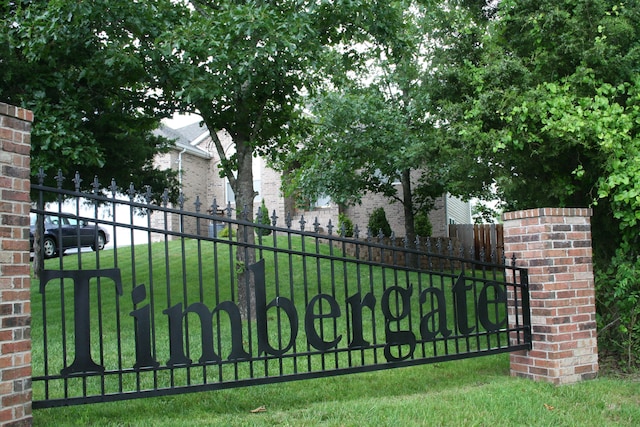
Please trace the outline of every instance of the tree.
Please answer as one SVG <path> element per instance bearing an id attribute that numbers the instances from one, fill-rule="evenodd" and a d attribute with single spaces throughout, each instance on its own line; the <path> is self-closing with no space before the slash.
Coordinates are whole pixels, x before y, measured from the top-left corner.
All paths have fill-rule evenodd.
<path id="1" fill-rule="evenodd" d="M 359 58 L 353 44 L 370 38 L 381 16 L 388 8 L 384 1 L 314 1 L 310 0 L 271 2 L 260 0 L 230 1 L 192 1 L 173 4 L 183 15 L 180 20 L 156 39 L 156 49 L 153 57 L 161 70 L 159 81 L 163 95 L 184 112 L 197 112 L 210 131 L 215 148 L 221 160 L 220 175 L 227 179 L 235 195 L 238 217 L 244 210 L 246 219 L 252 218 L 254 198 L 252 160 L 257 155 L 272 157 L 291 148 L 292 132 L 300 133 L 305 128 L 303 110 L 305 97 L 333 80 L 334 66 L 347 67 Z M 241 226 L 238 239 L 247 244 L 237 251 L 238 265 L 250 267 L 255 261 L 255 253 L 251 249 L 255 235 Z M 243 314 L 254 308 L 251 277 L 243 274 L 249 270 L 240 267 L 239 293 Z M 225 130 L 233 141 L 232 147 L 225 147 L 215 132 Z"/>
<path id="2" fill-rule="evenodd" d="M 301 128 L 302 99 L 317 88 L 331 81 L 333 65 L 348 67 L 359 58 L 353 44 L 368 39 L 373 28 L 379 34 L 379 20 L 387 10 L 386 1 L 293 1 L 271 2 L 260 0 L 230 1 L 119 1 L 69 2 L 55 1 L 3 2 L 2 63 L 2 98 L 34 110 L 39 121 L 34 124 L 34 168 L 62 169 L 65 174 L 76 168 L 85 176 L 115 177 L 118 181 L 151 184 L 154 190 L 175 184 L 168 172 L 155 171 L 150 164 L 153 154 L 168 149 L 168 143 L 150 135 L 160 118 L 175 111 L 199 113 L 210 131 L 221 160 L 221 174 L 228 179 L 235 194 L 239 213 L 246 212 L 245 219 L 252 218 L 254 193 L 251 163 L 255 155 L 272 155 L 280 148 L 286 150 L 291 130 Z M 241 227 L 239 238 L 247 243 L 246 250 L 238 250 L 238 266 L 252 266 L 255 256 L 250 248 L 254 238 L 253 233 Z M 224 147 L 217 137 L 217 131 L 227 131 L 233 140 L 233 147 Z M 254 308 L 250 293 L 238 297 Z M 242 293 L 251 287 L 239 286 Z"/>
<path id="3" fill-rule="evenodd" d="M 640 298 L 637 278 L 638 260 L 637 246 L 639 233 L 637 196 L 640 192 L 638 168 L 639 78 L 637 66 L 640 53 L 640 12 L 637 2 L 622 3 L 607 0 L 573 1 L 527 1 L 501 1 L 494 16 L 476 29 L 483 28 L 470 42 L 461 36 L 442 44 L 439 66 L 434 78 L 444 90 L 458 84 L 459 91 L 440 90 L 437 100 L 450 146 L 473 147 L 481 165 L 490 165 L 484 172 L 495 181 L 509 208 L 520 209 L 544 205 L 567 206 L 594 206 L 592 229 L 600 320 L 604 333 L 600 335 L 604 348 L 625 353 L 630 364 L 640 348 L 640 314 L 637 303 Z"/>
<path id="4" fill-rule="evenodd" d="M 377 3 L 353 1 L 333 2 L 297 1 L 271 2 L 249 0 L 212 2 L 190 1 L 190 8 L 183 6 L 185 17 L 158 39 L 157 48 L 164 71 L 162 82 L 163 93 L 177 103 L 182 111 L 199 113 L 212 133 L 213 142 L 221 159 L 220 172 L 229 182 L 235 194 L 237 209 L 252 212 L 254 194 L 251 162 L 255 155 L 272 156 L 278 151 L 288 150 L 291 132 L 299 132 L 303 124 L 302 108 L 304 97 L 326 83 L 331 77 L 325 61 L 337 55 L 329 48 L 344 42 L 347 57 L 351 40 L 365 37 L 360 20 L 375 20 L 376 8 L 385 9 Z M 233 148 L 225 147 L 215 134 L 217 130 L 226 130 L 233 140 Z"/>
<path id="5" fill-rule="evenodd" d="M 444 193 L 444 186 L 435 161 L 427 165 L 416 147 L 432 141 L 426 137 L 420 125 L 413 124 L 402 106 L 387 97 L 375 86 L 340 93 L 334 92 L 325 94 L 311 110 L 317 119 L 312 136 L 304 141 L 296 152 L 292 152 L 287 164 L 295 166 L 291 178 L 285 183 L 286 193 L 312 200 L 323 194 L 331 197 L 333 201 L 343 206 L 360 203 L 367 192 L 378 193 L 403 205 L 405 216 L 405 234 L 411 243 L 415 240 L 413 216 L 419 211 L 427 211 L 432 208 L 434 198 Z"/>
<path id="6" fill-rule="evenodd" d="M 444 192 L 445 179 L 434 125 L 429 118 L 428 87 L 422 85 L 421 74 L 425 72 L 428 61 L 428 16 L 417 2 L 390 2 L 382 35 L 370 44 L 361 47 L 361 55 L 366 58 L 366 67 L 351 72 L 356 76 L 347 83 L 318 94 L 310 103 L 309 108 L 313 123 L 309 136 L 301 141 L 297 150 L 285 162 L 284 168 L 294 171 L 285 191 L 289 194 L 296 193 L 305 198 L 313 199 L 323 194 L 329 196 L 340 205 L 358 204 L 367 192 L 378 193 L 404 206 L 405 235 L 411 244 L 416 240 L 414 217 L 417 212 L 425 213 L 432 209 L 434 200 Z"/>
<path id="7" fill-rule="evenodd" d="M 155 155 L 169 150 L 171 143 L 152 134 L 160 119 L 170 112 L 161 106 L 161 101 L 150 89 L 153 84 L 148 64 L 145 59 L 148 41 L 158 35 L 162 28 L 155 18 L 155 11 L 138 2 L 97 1 L 93 2 L 32 1 L 28 2 L 4 2 L 0 7 L 0 99 L 33 110 L 35 118 L 32 130 L 32 148 L 31 173 L 35 180 L 41 167 L 48 176 L 47 183 L 56 185 L 54 179 L 59 169 L 67 177 L 78 171 L 84 179 L 82 187 L 89 188 L 95 175 L 105 184 L 113 180 L 127 188 L 131 182 L 138 188 L 147 185 L 153 190 L 154 199 L 158 201 L 164 189 L 168 187 L 173 198 L 177 195 L 178 185 L 175 173 L 155 169 L 152 162 Z M 69 187 L 75 184 L 68 178 L 62 185 Z"/>

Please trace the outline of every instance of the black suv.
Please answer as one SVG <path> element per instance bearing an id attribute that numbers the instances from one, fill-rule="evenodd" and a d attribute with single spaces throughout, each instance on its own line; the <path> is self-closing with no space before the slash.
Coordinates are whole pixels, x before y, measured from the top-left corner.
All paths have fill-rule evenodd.
<path id="1" fill-rule="evenodd" d="M 91 247 L 94 251 L 103 249 L 109 240 L 109 234 L 103 229 L 93 224 L 89 224 L 82 220 L 53 215 L 44 215 L 44 235 L 40 240 L 42 247 L 42 252 L 45 258 L 49 258 L 59 254 L 70 248 Z M 30 219 L 30 238 L 32 252 L 34 243 L 34 236 L 36 229 L 37 215 L 31 212 Z"/>

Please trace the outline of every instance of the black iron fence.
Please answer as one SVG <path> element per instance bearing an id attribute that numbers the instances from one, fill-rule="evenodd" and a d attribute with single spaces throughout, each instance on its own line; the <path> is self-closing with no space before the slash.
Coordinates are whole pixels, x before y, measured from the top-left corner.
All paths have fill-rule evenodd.
<path id="1" fill-rule="evenodd" d="M 126 196 L 119 195 L 114 184 L 108 189 L 100 189 L 97 182 L 91 192 L 71 191 L 37 185 L 32 186 L 39 202 L 32 209 L 35 239 L 34 278 L 32 287 L 33 407 L 38 408 L 146 397 L 353 373 L 486 355 L 531 348 L 527 271 L 505 262 L 489 263 L 465 259 L 465 253 L 445 241 L 389 242 L 368 233 L 347 239 L 329 223 L 319 235 L 320 225 L 286 218 L 280 226 L 274 212 L 268 224 L 256 224 L 242 215 L 233 219 L 231 206 L 221 212 L 215 203 L 205 208 L 198 197 L 190 201 L 181 198 L 177 209 L 166 203 L 155 206 L 132 188 Z"/>

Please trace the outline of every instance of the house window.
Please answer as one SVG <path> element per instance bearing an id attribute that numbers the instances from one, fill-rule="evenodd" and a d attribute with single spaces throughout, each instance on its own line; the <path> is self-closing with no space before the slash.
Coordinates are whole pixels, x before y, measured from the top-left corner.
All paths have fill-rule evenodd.
<path id="1" fill-rule="evenodd" d="M 331 202 L 331 198 L 329 196 L 323 195 L 322 194 L 315 202 L 312 207 L 315 208 L 323 208 L 330 207 Z"/>
<path id="2" fill-rule="evenodd" d="M 228 180 L 226 182 L 226 203 L 236 204 L 235 203 L 235 195 Z"/>

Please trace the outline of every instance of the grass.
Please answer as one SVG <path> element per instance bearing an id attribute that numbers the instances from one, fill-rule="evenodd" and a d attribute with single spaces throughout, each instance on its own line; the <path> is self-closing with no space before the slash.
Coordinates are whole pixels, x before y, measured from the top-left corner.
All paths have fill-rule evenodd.
<path id="1" fill-rule="evenodd" d="M 412 426 L 640 426 L 640 381 L 603 378 L 568 386 L 557 386 L 509 377 L 507 355 L 488 357 L 368 373 L 193 394 L 34 411 L 34 425 L 74 426 L 79 425 L 108 426 Z M 264 411 L 252 412 L 261 407 Z"/>
<path id="2" fill-rule="evenodd" d="M 486 357 L 374 372 L 217 391 L 34 411 L 34 425 L 231 426 L 308 425 L 344 426 L 425 425 L 598 425 L 640 425 L 640 382 L 603 378 L 571 386 L 558 387 L 509 377 L 508 355 Z M 154 246 L 149 250 L 121 251 L 116 255 L 111 251 L 100 252 L 100 268 L 120 266 L 124 282 L 131 281 L 124 290 L 125 301 L 134 284 L 149 283 L 151 269 L 156 281 L 170 283 L 169 295 L 159 287 L 156 297 L 165 307 L 184 297 L 190 302 L 198 299 L 198 292 L 183 288 L 184 277 L 199 271 L 191 256 L 184 260 L 172 253 L 183 242 L 173 242 L 168 246 Z M 33 291 L 34 376 L 42 364 L 41 336 L 42 322 L 37 309 L 42 297 L 34 280 Z M 216 274 L 230 279 L 233 266 L 221 253 L 218 265 L 207 264 L 201 274 L 206 278 Z M 60 289 L 54 284 L 48 284 L 46 297 L 54 303 L 47 316 L 55 317 L 72 310 L 70 302 L 64 309 L 55 303 L 60 300 Z M 111 310 L 116 310 L 111 296 L 102 300 L 105 312 L 101 333 L 107 336 L 114 327 Z M 78 257 L 72 255 L 47 261 L 47 268 L 77 268 Z M 307 273 L 312 279 L 331 274 L 332 266 L 319 266 L 312 262 Z M 50 327 L 52 353 L 60 352 L 60 336 Z M 123 346 L 125 358 L 132 358 L 133 350 L 131 344 Z M 373 274 L 380 280 L 380 272 L 366 268 L 359 272 L 364 275 Z M 295 268 L 293 282 L 298 283 L 303 272 L 301 268 Z M 123 302 L 121 318 L 126 319 L 131 308 Z M 186 242 L 186 250 L 193 256 L 196 242 Z M 164 266 L 164 256 L 167 249 L 171 260 L 168 270 Z M 135 272 L 125 259 L 136 257 Z M 73 334 L 71 322 L 66 322 L 67 333 Z M 106 348 L 106 360 L 113 356 L 112 349 Z M 167 338 L 161 338 L 161 347 L 168 348 Z M 34 384 L 34 395 L 43 391 Z M 282 284 L 289 284 L 289 277 L 282 277 Z M 207 304 L 214 305 L 216 299 L 208 299 Z M 93 268 L 85 261 L 82 268 Z M 149 267 L 149 253 L 153 262 Z"/>

